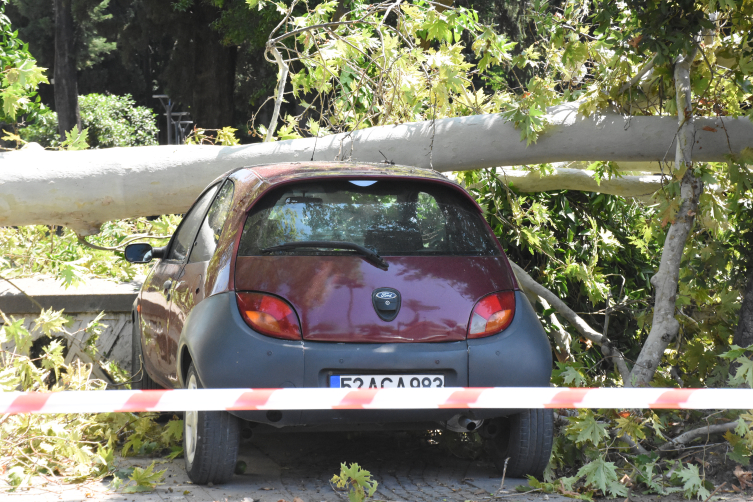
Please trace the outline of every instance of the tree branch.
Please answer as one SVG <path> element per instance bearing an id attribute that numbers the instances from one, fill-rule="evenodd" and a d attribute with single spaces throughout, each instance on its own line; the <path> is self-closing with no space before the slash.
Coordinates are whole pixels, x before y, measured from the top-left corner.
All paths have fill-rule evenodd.
<path id="1" fill-rule="evenodd" d="M 631 80 L 627 82 L 619 89 L 618 94 L 621 95 L 633 86 L 637 84 L 642 79 L 644 75 L 650 71 L 655 65 L 656 55 L 631 79 Z"/>
<path id="2" fill-rule="evenodd" d="M 522 288 L 544 299 L 552 305 L 558 313 L 564 317 L 583 337 L 600 346 L 603 355 L 608 358 L 612 359 L 624 381 L 626 381 L 630 374 L 629 370 L 620 351 L 611 345 L 611 341 L 606 337 L 592 329 L 586 322 L 571 309 L 555 294 L 543 286 L 532 279 L 523 269 L 516 264 L 510 261 L 510 264 L 521 287 Z"/>
<path id="3" fill-rule="evenodd" d="M 267 42 L 267 46 L 271 49 L 273 45 L 285 39 L 307 31 L 315 30 L 321 28 L 329 28 L 343 25 L 360 24 L 366 24 L 373 25 L 374 23 L 364 21 L 365 16 L 358 20 L 329 22 L 297 29 L 286 33 L 278 37 Z"/>
<path id="4" fill-rule="evenodd" d="M 273 114 L 268 127 L 267 134 L 264 141 L 269 143 L 273 140 L 278 121 L 280 108 L 284 97 L 284 90 L 286 83 L 289 70 L 289 66 L 282 58 L 276 47 L 269 47 L 268 49 L 272 54 L 278 64 L 279 72 L 279 83 L 274 108 Z"/>
<path id="5" fill-rule="evenodd" d="M 504 169 L 504 176 L 498 176 L 502 182 L 512 185 L 521 192 L 539 192 L 553 190 L 574 190 L 587 191 L 629 197 L 636 197 L 649 196 L 661 189 L 663 177 L 649 174 L 635 176 L 631 175 L 603 179 L 599 182 L 594 178 L 592 172 L 584 169 L 562 168 L 553 168 L 552 173 L 544 176 L 535 171 L 527 171 L 520 169 Z"/>
<path id="6" fill-rule="evenodd" d="M 645 455 L 649 455 L 649 451 L 644 448 L 641 444 L 634 441 L 626 434 L 618 436 L 616 430 L 612 430 L 611 434 L 619 440 L 627 443 L 631 450 L 634 455 L 644 454 Z"/>
<path id="7" fill-rule="evenodd" d="M 739 422 L 735 421 L 723 424 L 709 425 L 686 432 L 662 445 L 659 449 L 659 451 L 664 452 L 684 447 L 684 445 L 697 438 L 705 435 L 709 436 L 713 434 L 721 434 L 735 429 Z"/>
<path id="8" fill-rule="evenodd" d="M 558 359 L 563 362 L 568 361 L 572 361 L 573 357 L 570 348 L 572 338 L 559 321 L 555 313 L 551 313 L 550 318 L 552 324 L 555 328 L 553 336 L 555 342 Z M 538 295 L 537 299 L 544 309 L 547 310 L 551 308 L 547 300 Z"/>
<path id="9" fill-rule="evenodd" d="M 172 236 L 164 236 L 147 234 L 133 235 L 123 242 L 116 246 L 110 247 L 101 246 L 94 244 L 88 242 L 85 237 L 77 233 L 76 235 L 79 243 L 92 249 L 104 251 L 119 251 L 132 242 L 139 240 L 148 238 L 153 239 L 168 239 Z"/>

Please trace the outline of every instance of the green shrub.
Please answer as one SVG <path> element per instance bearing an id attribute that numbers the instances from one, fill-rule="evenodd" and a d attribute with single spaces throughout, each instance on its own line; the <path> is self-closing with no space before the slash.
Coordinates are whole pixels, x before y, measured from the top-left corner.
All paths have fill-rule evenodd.
<path id="1" fill-rule="evenodd" d="M 91 94 L 79 97 L 82 126 L 89 129 L 89 143 L 92 148 L 105 148 L 119 146 L 141 146 L 158 144 L 156 137 L 158 130 L 155 113 L 149 108 L 137 106 L 130 95 L 119 96 L 113 95 Z M 60 145 L 58 130 L 57 114 L 48 109 L 37 114 L 27 127 L 20 130 L 21 137 L 26 141 L 39 143 L 46 147 L 56 147 Z"/>

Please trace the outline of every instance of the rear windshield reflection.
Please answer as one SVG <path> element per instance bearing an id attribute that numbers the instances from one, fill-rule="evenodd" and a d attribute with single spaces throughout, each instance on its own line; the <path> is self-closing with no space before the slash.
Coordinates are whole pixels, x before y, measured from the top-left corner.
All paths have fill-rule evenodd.
<path id="1" fill-rule="evenodd" d="M 383 256 L 440 255 L 489 256 L 501 254 L 498 247 L 475 206 L 461 194 L 450 188 L 439 184 L 398 180 L 378 180 L 365 186 L 344 180 L 321 181 L 286 185 L 270 192 L 254 207 L 245 224 L 238 255 L 247 256 L 263 255 L 264 249 L 293 242 L 308 241 L 347 241 L 366 247 Z M 348 250 L 306 248 L 295 248 L 274 254 L 316 255 L 351 254 Z"/>

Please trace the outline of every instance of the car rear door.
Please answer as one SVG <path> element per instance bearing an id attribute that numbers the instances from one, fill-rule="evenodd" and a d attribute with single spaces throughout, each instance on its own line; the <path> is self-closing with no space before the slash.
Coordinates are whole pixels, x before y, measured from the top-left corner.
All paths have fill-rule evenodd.
<path id="1" fill-rule="evenodd" d="M 207 267 L 217 247 L 233 198 L 234 186 L 232 181 L 226 180 L 210 207 L 200 226 L 191 248 L 189 258 L 179 275 L 173 290 L 169 316 L 167 340 L 170 347 L 175 347 L 175 357 L 163 360 L 163 370 L 171 382 L 178 382 L 177 353 L 178 342 L 182 332 L 185 320 L 190 312 L 206 295 L 204 289 Z"/>
<path id="2" fill-rule="evenodd" d="M 160 373 L 157 364 L 160 348 L 156 342 L 166 334 L 167 326 L 167 311 L 169 306 L 172 281 L 181 268 L 181 263 L 174 260 L 163 259 L 154 265 L 143 286 L 139 305 L 140 309 L 140 315 L 142 352 L 146 369 L 153 379 L 165 387 L 168 383 Z"/>
<path id="3" fill-rule="evenodd" d="M 177 343 L 171 341 L 169 335 L 169 321 L 174 289 L 180 282 L 183 269 L 201 222 L 209 205 L 217 191 L 218 185 L 214 185 L 205 191 L 186 214 L 170 242 L 166 257 L 156 264 L 146 281 L 142 292 L 141 303 L 142 345 L 145 366 L 154 380 L 166 387 L 174 387 L 177 383 L 170 374 L 169 369 L 177 357 Z"/>

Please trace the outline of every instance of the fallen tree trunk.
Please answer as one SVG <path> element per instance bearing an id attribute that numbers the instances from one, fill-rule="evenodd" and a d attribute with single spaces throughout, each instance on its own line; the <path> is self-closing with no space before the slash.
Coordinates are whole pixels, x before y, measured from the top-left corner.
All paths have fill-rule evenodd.
<path id="1" fill-rule="evenodd" d="M 535 171 L 527 171 L 511 169 L 500 169 L 499 177 L 504 183 L 512 186 L 522 192 L 539 192 L 565 189 L 596 192 L 628 197 L 639 197 L 650 196 L 662 187 L 662 176 L 647 174 L 635 176 L 627 175 L 610 179 L 603 179 L 600 183 L 593 177 L 593 173 L 582 169 L 564 168 L 554 168 L 551 174 L 544 176 Z"/>
<path id="2" fill-rule="evenodd" d="M 575 106 L 562 106 L 551 110 L 547 118 L 551 125 L 535 144 L 526 147 L 517 130 L 498 115 L 483 115 L 437 120 L 434 128 L 430 121 L 364 129 L 348 134 L 230 147 L 208 146 L 164 146 L 59 152 L 26 150 L 0 154 L 0 225 L 51 224 L 69 226 L 82 235 L 97 234 L 100 224 L 111 219 L 184 212 L 202 188 L 218 175 L 237 167 L 276 162 L 320 160 L 345 160 L 379 162 L 387 159 L 398 164 L 433 168 L 440 171 L 466 170 L 498 166 L 548 163 L 569 160 L 631 162 L 664 160 L 673 143 L 677 124 L 673 117 L 632 117 L 628 123 L 624 117 L 615 114 L 585 118 L 577 115 Z M 724 120 L 724 130 L 719 119 L 697 119 L 695 161 L 722 161 L 727 153 L 736 154 L 753 143 L 753 124 L 746 118 Z M 725 129 L 729 137 L 729 148 L 725 136 Z"/>

